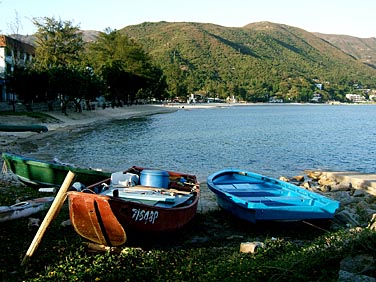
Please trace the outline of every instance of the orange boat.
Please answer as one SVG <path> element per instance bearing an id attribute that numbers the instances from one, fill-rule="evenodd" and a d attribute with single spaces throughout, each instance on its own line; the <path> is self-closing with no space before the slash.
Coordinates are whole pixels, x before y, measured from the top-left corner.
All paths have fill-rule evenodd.
<path id="1" fill-rule="evenodd" d="M 127 242 L 127 232 L 149 234 L 175 231 L 185 226 L 196 214 L 200 193 L 200 186 L 195 175 L 176 172 L 148 169 L 135 166 L 126 171 L 113 173 L 110 178 L 92 185 L 79 191 L 68 191 L 70 217 L 72 225 L 79 235 L 95 243 L 110 246 L 119 246 Z"/>

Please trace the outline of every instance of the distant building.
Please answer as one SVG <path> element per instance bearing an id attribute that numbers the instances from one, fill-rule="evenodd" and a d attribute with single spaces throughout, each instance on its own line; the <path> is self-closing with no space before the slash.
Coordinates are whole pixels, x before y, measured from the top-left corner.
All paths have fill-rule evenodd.
<path id="1" fill-rule="evenodd" d="M 315 86 L 320 90 L 324 89 L 323 88 L 323 84 L 321 83 L 316 83 Z"/>
<path id="2" fill-rule="evenodd" d="M 282 103 L 284 102 L 283 99 L 276 96 L 272 96 L 274 97 L 270 97 L 269 102 L 270 103 Z"/>
<path id="3" fill-rule="evenodd" d="M 314 93 L 312 99 L 310 101 L 313 103 L 318 103 L 322 102 L 322 98 L 321 94 L 317 93 Z"/>
<path id="4" fill-rule="evenodd" d="M 356 103 L 365 102 L 365 100 L 366 100 L 364 96 L 357 94 L 346 94 L 346 99 L 347 99 L 352 102 Z"/>
<path id="5" fill-rule="evenodd" d="M 31 62 L 35 54 L 35 48 L 31 45 L 12 38 L 4 35 L 0 35 L 0 101 L 6 101 L 13 100 L 12 93 L 8 93 L 6 87 L 6 76 L 14 71 L 14 66 L 26 66 L 27 62 Z"/>
<path id="6" fill-rule="evenodd" d="M 238 102 L 234 95 L 230 97 L 229 95 L 226 99 L 226 103 L 237 103 Z"/>

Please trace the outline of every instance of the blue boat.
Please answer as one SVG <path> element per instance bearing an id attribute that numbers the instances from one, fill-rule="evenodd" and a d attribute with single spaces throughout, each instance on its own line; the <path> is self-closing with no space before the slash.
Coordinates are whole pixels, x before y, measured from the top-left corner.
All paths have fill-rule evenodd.
<path id="1" fill-rule="evenodd" d="M 290 220 L 294 221 L 316 219 L 329 219 L 333 218 L 336 211 L 340 206 L 339 202 L 297 186 L 286 182 L 254 173 L 235 169 L 227 169 L 215 173 L 209 176 L 207 180 L 207 184 L 210 190 L 216 194 L 218 206 L 231 213 L 241 219 L 254 223 L 258 221 L 279 220 Z"/>

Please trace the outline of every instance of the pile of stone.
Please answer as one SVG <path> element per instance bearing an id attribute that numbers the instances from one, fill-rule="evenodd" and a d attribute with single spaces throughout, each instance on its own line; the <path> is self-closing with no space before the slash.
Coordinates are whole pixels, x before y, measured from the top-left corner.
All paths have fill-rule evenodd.
<path id="1" fill-rule="evenodd" d="M 350 227 L 369 227 L 373 230 L 376 230 L 376 187 L 376 176 L 349 172 L 334 172 L 312 171 L 305 171 L 307 179 L 303 176 L 296 176 L 288 179 L 284 177 L 279 178 L 284 181 L 290 182 L 309 190 L 323 195 L 340 202 L 341 204 L 339 210 L 337 210 L 334 220 L 335 224 Z"/>

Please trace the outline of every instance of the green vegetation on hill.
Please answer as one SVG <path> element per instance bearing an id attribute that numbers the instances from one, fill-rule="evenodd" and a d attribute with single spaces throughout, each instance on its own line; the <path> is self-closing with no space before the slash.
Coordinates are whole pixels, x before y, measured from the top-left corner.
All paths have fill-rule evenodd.
<path id="1" fill-rule="evenodd" d="M 360 94 L 366 97 L 376 92 L 376 62 L 373 58 L 376 53 L 376 42 L 374 38 L 364 39 L 347 36 L 318 34 L 311 33 L 295 27 L 267 22 L 252 23 L 240 28 L 227 27 L 206 23 L 180 22 L 147 22 L 137 25 L 127 26 L 120 30 L 107 29 L 103 32 L 81 31 L 69 22 L 64 22 L 50 18 L 44 18 L 42 22 L 36 22 L 39 31 L 28 40 L 36 45 L 37 54 L 33 64 L 34 69 L 25 70 L 16 68 L 9 78 L 9 86 L 24 102 L 42 100 L 51 101 L 74 102 L 79 110 L 82 101 L 93 100 L 102 95 L 114 105 L 154 100 L 175 100 L 185 101 L 190 94 L 199 94 L 204 98 L 234 98 L 238 101 L 265 102 L 273 98 L 277 101 L 293 102 L 326 101 L 346 101 L 345 94 Z M 35 67 L 44 65 L 43 71 Z M 364 91 L 372 88 L 373 92 Z"/>
<path id="2" fill-rule="evenodd" d="M 339 35 L 327 34 L 315 33 L 317 36 L 339 48 L 343 51 L 353 56 L 357 59 L 366 64 L 376 69 L 376 37 L 368 38 L 361 38 L 345 35 Z"/>
<path id="3" fill-rule="evenodd" d="M 190 23 L 170 23 L 166 22 L 146 23 L 125 27 L 121 31 L 141 44 L 166 74 L 170 92 L 174 92 L 178 95 L 184 93 L 203 93 L 211 97 L 219 97 L 223 98 L 234 95 L 242 99 L 254 101 L 264 101 L 273 96 L 278 96 L 288 101 L 307 101 L 316 93 L 321 93 L 325 99 L 344 100 L 344 94 L 354 91 L 354 85 L 370 88 L 375 87 L 375 80 L 376 70 L 344 52 L 332 44 L 313 34 L 295 27 L 267 22 L 262 22 L 250 24 L 241 28 L 230 28 L 212 24 Z M 322 91 L 315 87 L 316 83 L 324 86 Z"/>

